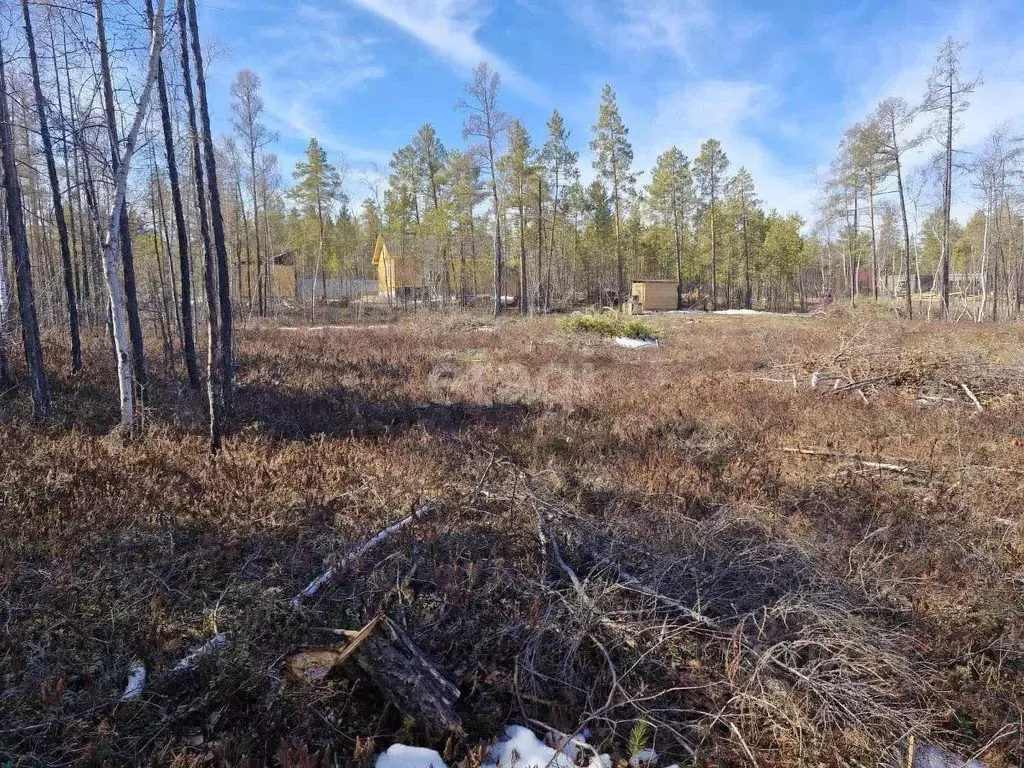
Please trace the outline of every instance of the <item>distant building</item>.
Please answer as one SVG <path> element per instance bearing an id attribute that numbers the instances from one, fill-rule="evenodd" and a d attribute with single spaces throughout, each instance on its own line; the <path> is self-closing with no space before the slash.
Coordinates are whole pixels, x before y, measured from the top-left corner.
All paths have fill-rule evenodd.
<path id="1" fill-rule="evenodd" d="M 297 296 L 296 263 L 294 252 L 285 252 L 270 258 L 270 299 L 294 300 Z M 257 272 L 262 270 L 262 264 L 258 270 L 254 261 L 241 260 L 235 264 L 235 274 L 232 278 L 236 300 L 255 300 L 258 290 Z"/>
<path id="2" fill-rule="evenodd" d="M 377 286 L 378 294 L 404 299 L 419 298 L 423 292 L 425 285 L 424 279 L 425 263 L 428 259 L 426 251 L 435 244 L 432 236 L 427 243 L 424 236 L 408 234 L 390 235 L 380 234 L 377 239 L 373 255 L 373 263 L 377 271 Z"/>
<path id="3" fill-rule="evenodd" d="M 376 285 L 378 295 L 402 301 L 437 300 L 456 297 L 461 293 L 469 300 L 482 293 L 489 296 L 492 283 L 490 245 L 486 238 L 477 236 L 467 237 L 407 233 L 397 234 L 379 234 L 375 244 L 372 259 L 377 275 Z"/>
<path id="4" fill-rule="evenodd" d="M 674 280 L 656 279 L 658 280 L 643 280 L 633 281 L 631 291 L 633 311 L 669 311 L 678 309 L 678 282 Z"/>

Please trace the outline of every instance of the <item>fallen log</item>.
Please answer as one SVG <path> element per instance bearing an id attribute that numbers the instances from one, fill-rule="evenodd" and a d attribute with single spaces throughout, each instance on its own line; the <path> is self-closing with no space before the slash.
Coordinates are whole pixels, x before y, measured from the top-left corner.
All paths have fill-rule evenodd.
<path id="1" fill-rule="evenodd" d="M 406 716 L 413 718 L 418 726 L 424 729 L 431 738 L 442 739 L 451 735 L 461 738 L 465 736 L 461 720 L 453 708 L 461 694 L 457 686 L 451 682 L 401 628 L 386 618 L 377 631 L 365 638 L 354 657 L 355 663 L 382 695 Z"/>
<path id="2" fill-rule="evenodd" d="M 303 600 L 314 596 L 319 593 L 321 589 L 335 581 L 342 573 L 352 566 L 362 557 L 375 549 L 395 534 L 423 518 L 437 509 L 436 502 L 429 501 L 417 505 L 409 516 L 381 531 L 371 538 L 353 549 L 340 561 L 315 579 L 298 594 L 290 600 L 290 604 L 293 609 L 298 609 Z"/>

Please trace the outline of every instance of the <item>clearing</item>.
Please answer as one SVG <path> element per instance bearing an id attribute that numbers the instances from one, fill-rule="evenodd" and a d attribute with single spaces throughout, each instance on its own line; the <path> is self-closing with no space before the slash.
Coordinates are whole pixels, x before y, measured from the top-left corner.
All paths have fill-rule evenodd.
<path id="1" fill-rule="evenodd" d="M 103 339 L 89 340 L 83 377 L 53 376 L 57 418 L 47 427 L 31 427 L 22 402 L 0 402 L 0 482 L 5 528 L 0 559 L 0 762 L 32 756 L 27 765 L 152 763 L 158 765 L 335 764 L 367 765 L 394 741 L 434 748 L 453 766 L 512 723 L 593 733 L 592 742 L 621 757 L 637 736 L 667 763 L 753 766 L 902 763 L 912 744 L 936 744 L 1000 767 L 1021 763 L 1024 677 L 1024 353 L 1018 326 L 899 324 L 872 318 L 657 317 L 661 346 L 630 351 L 598 337 L 562 332 L 554 321 L 420 315 L 392 325 L 317 334 L 267 327 L 240 330 L 238 389 L 225 452 L 212 462 L 206 448 L 203 399 L 156 366 L 143 437 L 127 444 L 106 435 L 117 420 L 111 359 Z M 449 694 L 446 714 L 388 689 L 386 664 L 440 673 L 422 686 Z M 422 518 L 347 561 L 346 554 L 417 508 Z M 341 563 L 331 582 L 294 608 L 290 600 L 328 567 Z M 338 631 L 366 628 L 361 645 L 346 663 Z M 124 702 L 120 697 L 141 663 L 148 677 Z M 209 650 L 181 668 L 182 659 L 205 643 Z"/>

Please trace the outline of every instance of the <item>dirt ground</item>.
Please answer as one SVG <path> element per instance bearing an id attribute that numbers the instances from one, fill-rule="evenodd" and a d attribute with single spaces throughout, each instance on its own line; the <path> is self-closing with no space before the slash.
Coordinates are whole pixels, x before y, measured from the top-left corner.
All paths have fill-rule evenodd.
<path id="1" fill-rule="evenodd" d="M 395 739 L 438 747 L 452 763 L 479 764 L 479 746 L 511 722 L 591 731 L 605 749 L 622 756 L 638 720 L 666 765 L 902 765 L 912 744 L 938 743 L 996 766 L 1019 765 L 1024 758 L 1024 354 L 1020 326 L 903 324 L 868 315 L 809 317 L 654 316 L 664 335 L 660 347 L 635 350 L 560 331 L 553 320 L 419 314 L 391 323 L 337 321 L 338 328 L 252 327 L 239 331 L 237 393 L 224 453 L 211 461 L 204 441 L 203 396 L 154 358 L 143 435 L 127 443 L 108 434 L 117 421 L 113 364 L 102 338 L 90 339 L 81 377 L 53 372 L 56 417 L 34 426 L 23 396 L 7 392 L 0 404 L 0 763 L 19 765 L 363 765 Z M 459 733 L 445 734 L 387 694 L 365 654 L 314 683 L 288 678 L 286 664 L 302 648 L 339 646 L 338 630 L 358 630 L 380 613 L 458 688 Z M 437 509 L 345 568 L 332 584 L 294 609 L 288 601 L 326 568 L 427 500 Z M 174 672 L 179 660 L 221 632 L 228 641 L 188 671 Z M 140 698 L 119 701 L 135 662 L 149 672 Z M 51 339 L 49 361 L 64 353 Z"/>

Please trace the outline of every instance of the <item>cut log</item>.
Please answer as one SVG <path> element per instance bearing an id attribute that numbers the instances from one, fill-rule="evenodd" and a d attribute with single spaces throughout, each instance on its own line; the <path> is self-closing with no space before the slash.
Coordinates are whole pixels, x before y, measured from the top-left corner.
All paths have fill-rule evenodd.
<path id="1" fill-rule="evenodd" d="M 400 627 L 388 620 L 364 641 L 355 656 L 355 662 L 382 696 L 390 702 L 404 715 L 410 717 L 432 738 L 439 740 L 451 735 L 461 738 L 466 736 L 461 721 L 453 706 L 460 696 L 459 688 L 450 681 Z"/>

